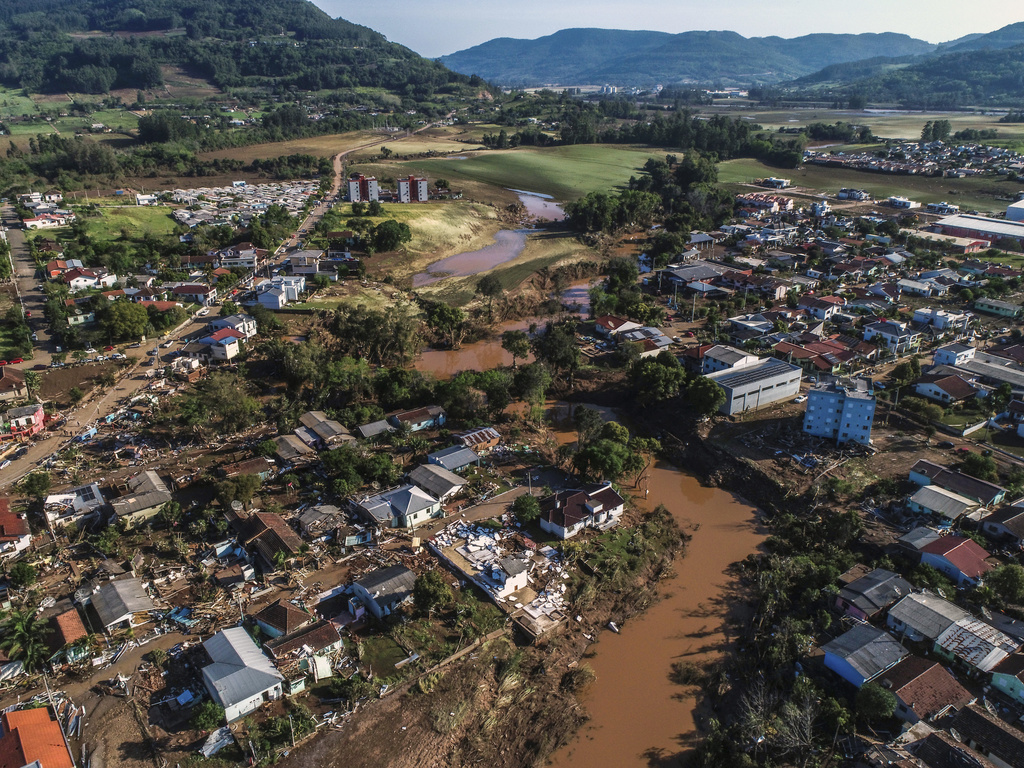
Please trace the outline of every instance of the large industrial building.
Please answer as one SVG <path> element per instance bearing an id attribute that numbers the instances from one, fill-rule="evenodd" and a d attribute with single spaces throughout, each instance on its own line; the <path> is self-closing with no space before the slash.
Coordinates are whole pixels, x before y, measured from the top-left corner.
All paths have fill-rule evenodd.
<path id="1" fill-rule="evenodd" d="M 726 398 L 719 411 L 727 416 L 766 406 L 798 395 L 801 378 L 801 368 L 776 358 L 767 358 L 756 364 L 716 372 L 705 376 L 717 384 L 724 390 Z"/>
<path id="2" fill-rule="evenodd" d="M 940 233 L 961 238 L 978 239 L 993 243 L 1005 238 L 1016 240 L 1019 244 L 1024 245 L 1024 221 L 997 219 L 982 216 L 965 214 L 960 214 L 942 218 L 932 226 Z"/>

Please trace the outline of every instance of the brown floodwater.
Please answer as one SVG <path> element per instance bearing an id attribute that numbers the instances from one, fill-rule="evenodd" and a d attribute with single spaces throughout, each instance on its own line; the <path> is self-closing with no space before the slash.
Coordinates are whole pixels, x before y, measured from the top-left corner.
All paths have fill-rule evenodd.
<path id="1" fill-rule="evenodd" d="M 702 487 L 695 477 L 666 463 L 659 463 L 648 473 L 646 505 L 652 507 L 662 502 L 693 538 L 684 557 L 675 562 L 676 573 L 658 585 L 659 600 L 641 616 L 626 622 L 619 635 L 605 629 L 591 649 L 596 654 L 587 660 L 597 679 L 583 694 L 582 703 L 591 717 L 572 743 L 555 754 L 548 765 L 558 768 L 643 768 L 680 765 L 696 734 L 695 702 L 690 689 L 673 684 L 669 678 L 673 661 L 708 661 L 728 650 L 733 638 L 726 624 L 731 609 L 740 607 L 732 595 L 733 581 L 727 572 L 731 566 L 758 550 L 765 537 L 753 505 L 722 489 Z M 560 442 L 576 438 L 573 433 L 556 434 Z"/>
<path id="2" fill-rule="evenodd" d="M 512 356 L 501 347 L 500 335 L 508 330 L 527 330 L 531 323 L 527 320 L 518 320 L 501 324 L 497 327 L 495 338 L 463 345 L 459 350 L 437 350 L 431 349 L 423 351 L 412 365 L 416 370 L 434 375 L 438 378 L 450 378 L 461 372 L 469 370 L 483 371 L 512 365 Z M 534 357 L 531 353 L 526 359 L 518 358 L 515 363 L 520 364 L 533 361 Z"/>
<path id="3" fill-rule="evenodd" d="M 510 191 L 515 192 L 526 210 L 527 214 L 540 221 L 561 221 L 566 217 L 560 204 L 555 202 L 551 196 L 522 190 L 510 189 Z"/>
<path id="4" fill-rule="evenodd" d="M 518 257 L 525 247 L 529 230 L 499 230 L 496 234 L 494 243 L 476 251 L 460 253 L 443 259 L 428 266 L 425 272 L 413 276 L 413 288 L 430 285 L 447 277 L 464 276 L 471 276 L 484 272 Z"/>
<path id="5" fill-rule="evenodd" d="M 594 281 L 589 280 L 571 284 L 560 296 L 560 301 L 564 307 L 575 307 L 575 312 L 584 317 L 588 315 L 590 311 L 590 296 L 589 292 Z"/>

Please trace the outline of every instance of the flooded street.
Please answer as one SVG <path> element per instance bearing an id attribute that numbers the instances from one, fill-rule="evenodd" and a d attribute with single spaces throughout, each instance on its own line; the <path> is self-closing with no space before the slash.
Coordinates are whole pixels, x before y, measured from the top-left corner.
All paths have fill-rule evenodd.
<path id="1" fill-rule="evenodd" d="M 457 254 L 441 260 L 430 265 L 425 272 L 413 276 L 413 288 L 429 285 L 447 277 L 458 276 L 473 276 L 519 257 L 525 247 L 527 235 L 530 230 L 499 230 L 495 236 L 495 243 L 479 250 Z"/>
<path id="2" fill-rule="evenodd" d="M 661 461 L 648 473 L 646 506 L 652 508 L 661 502 L 671 511 L 681 527 L 694 536 L 685 555 L 675 563 L 676 574 L 658 586 L 659 600 L 644 614 L 627 622 L 618 634 L 603 630 L 588 662 L 597 678 L 584 693 L 582 703 L 592 717 L 569 746 L 555 754 L 549 764 L 555 768 L 647 768 L 656 757 L 660 766 L 683 765 L 671 757 L 689 749 L 696 730 L 694 715 L 695 699 L 685 694 L 693 690 L 673 684 L 669 678 L 673 661 L 708 661 L 726 650 L 732 639 L 725 624 L 729 611 L 736 606 L 731 591 L 730 567 L 758 550 L 765 537 L 751 505 L 727 491 L 701 486 L 695 477 Z M 559 443 L 575 440 L 574 432 L 557 432 Z"/>

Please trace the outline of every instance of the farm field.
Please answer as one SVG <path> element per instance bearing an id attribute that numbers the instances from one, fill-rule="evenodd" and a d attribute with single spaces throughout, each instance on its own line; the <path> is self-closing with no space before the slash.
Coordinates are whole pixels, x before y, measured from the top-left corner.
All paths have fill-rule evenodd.
<path id="1" fill-rule="evenodd" d="M 875 134 L 884 138 L 918 139 L 926 122 L 937 120 L 949 120 L 954 133 L 968 128 L 983 129 L 997 129 L 1000 139 L 1024 140 L 1024 124 L 1008 124 L 999 122 L 999 115 L 961 112 L 861 111 L 848 110 L 798 109 L 773 110 L 750 107 L 726 106 L 701 109 L 716 114 L 737 116 L 771 129 L 802 126 L 817 122 L 833 123 L 840 121 L 869 126 Z"/>
<path id="2" fill-rule="evenodd" d="M 466 159 L 426 159 L 399 163 L 403 170 L 398 176 L 408 172 L 426 175 L 429 179 L 446 178 L 457 186 L 462 181 L 472 181 L 502 188 L 512 188 L 550 195 L 560 201 L 575 200 L 592 191 L 608 192 L 623 187 L 631 175 L 636 175 L 649 158 L 663 156 L 662 151 L 626 146 L 596 145 L 578 145 L 546 148 L 524 148 L 470 154 Z"/>
<path id="3" fill-rule="evenodd" d="M 746 184 L 755 179 L 770 176 L 783 176 L 792 180 L 794 186 L 833 195 L 842 187 L 865 189 L 877 199 L 884 199 L 892 195 L 900 195 L 925 203 L 947 201 L 968 209 L 991 212 L 1002 212 L 1020 187 L 1020 183 L 994 178 L 970 178 L 960 179 L 880 174 L 849 169 L 804 165 L 797 169 L 783 171 L 753 159 L 738 159 L 719 163 L 719 182 L 726 184 Z"/>

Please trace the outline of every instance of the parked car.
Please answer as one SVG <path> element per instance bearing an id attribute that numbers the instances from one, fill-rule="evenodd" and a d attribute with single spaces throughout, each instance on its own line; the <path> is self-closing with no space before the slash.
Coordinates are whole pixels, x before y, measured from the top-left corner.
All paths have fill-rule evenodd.
<path id="1" fill-rule="evenodd" d="M 112 352 L 115 348 L 114 346 L 110 345 L 109 345 L 104 348 L 105 353 L 106 352 Z"/>
<path id="2" fill-rule="evenodd" d="M 792 401 L 795 403 L 801 403 L 805 402 L 808 398 L 807 395 L 799 395 Z"/>
<path id="3" fill-rule="evenodd" d="M 160 346 L 164 348 L 169 348 L 173 345 L 174 341 L 173 339 L 169 340 L 162 344 Z"/>
<path id="4" fill-rule="evenodd" d="M 17 364 L 22 363 L 25 361 L 21 358 L 17 358 L 10 361 L 10 364 Z"/>

